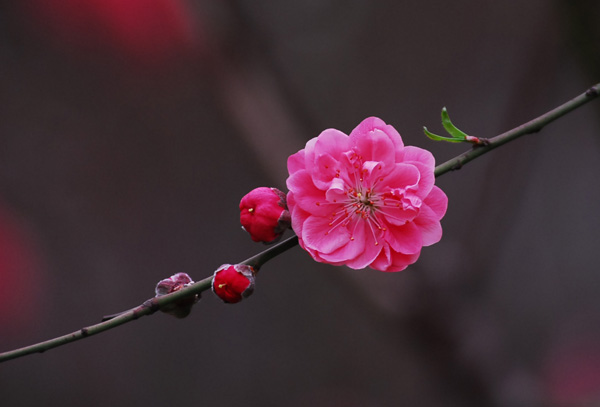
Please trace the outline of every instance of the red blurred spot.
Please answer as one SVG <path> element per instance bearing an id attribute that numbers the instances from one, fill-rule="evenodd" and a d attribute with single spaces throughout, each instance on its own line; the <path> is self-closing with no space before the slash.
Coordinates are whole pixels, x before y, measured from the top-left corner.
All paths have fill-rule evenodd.
<path id="1" fill-rule="evenodd" d="M 13 335 L 22 330 L 32 326 L 35 321 L 35 313 L 38 309 L 39 297 L 41 291 L 39 257 L 29 236 L 25 229 L 9 212 L 5 207 L 0 204 L 0 331 L 3 337 Z"/>
<path id="2" fill-rule="evenodd" d="M 182 0 L 29 0 L 29 12 L 36 16 L 42 26 L 44 26 L 64 44 L 87 50 L 121 51 L 128 57 L 140 58 L 144 60 L 158 60 L 178 52 L 187 51 L 199 45 L 199 36 L 190 12 Z"/>
<path id="3" fill-rule="evenodd" d="M 571 337 L 554 348 L 546 359 L 545 374 L 545 381 L 548 393 L 553 403 L 561 405 L 579 405 L 594 400 L 600 402 L 600 337 L 596 334 L 587 333 Z"/>

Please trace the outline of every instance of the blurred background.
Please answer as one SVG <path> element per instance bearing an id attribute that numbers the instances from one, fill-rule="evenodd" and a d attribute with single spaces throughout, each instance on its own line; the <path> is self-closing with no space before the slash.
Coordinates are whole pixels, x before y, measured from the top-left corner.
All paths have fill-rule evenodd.
<path id="1" fill-rule="evenodd" d="M 257 186 L 285 187 L 287 157 L 327 127 L 349 132 L 365 117 L 375 115 L 396 127 L 407 143 L 431 150 L 440 163 L 464 151 L 466 146 L 428 141 L 421 126 L 440 133 L 440 109 L 446 105 L 455 124 L 471 135 L 491 138 L 578 95 L 600 80 L 600 2 L 593 0 L 459 1 L 327 0 L 261 2 L 240 0 L 0 0 L 0 352 L 30 344 L 99 322 L 101 316 L 128 309 L 153 296 L 156 282 L 177 272 L 188 272 L 196 281 L 210 275 L 221 263 L 236 263 L 264 249 L 240 230 L 238 200 Z M 401 274 L 351 270 L 316 263 L 298 247 L 278 257 L 262 268 L 253 297 L 238 305 L 226 305 L 208 292 L 185 321 L 158 314 L 70 345 L 0 365 L 1 405 L 126 406 L 148 405 L 259 406 L 600 406 L 600 215 L 600 187 L 600 101 L 595 101 L 534 134 L 501 148 L 437 180 L 450 199 L 441 243 L 423 250 L 420 260 Z"/>

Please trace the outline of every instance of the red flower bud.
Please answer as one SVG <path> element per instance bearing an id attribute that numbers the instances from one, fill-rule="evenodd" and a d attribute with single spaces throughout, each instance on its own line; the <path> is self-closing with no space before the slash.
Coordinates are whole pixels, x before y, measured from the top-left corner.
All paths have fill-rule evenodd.
<path id="1" fill-rule="evenodd" d="M 187 273 L 177 273 L 169 278 L 161 280 L 157 285 L 155 289 L 156 297 L 158 297 L 175 292 L 194 283 L 194 282 Z M 182 299 L 161 309 L 164 312 L 179 318 L 183 318 L 190 314 L 192 306 L 199 300 L 198 294 L 192 297 Z"/>
<path id="2" fill-rule="evenodd" d="M 226 303 L 236 303 L 251 295 L 254 289 L 255 275 L 255 270 L 251 266 L 240 264 L 235 265 L 225 264 L 215 271 L 212 283 L 212 291 Z"/>
<path id="3" fill-rule="evenodd" d="M 243 229 L 249 233 L 253 241 L 267 243 L 271 243 L 276 242 L 287 228 L 291 227 L 291 219 L 286 202 L 286 195 L 281 191 L 275 188 L 261 187 L 253 190 L 243 197 L 240 203 L 240 219 Z"/>

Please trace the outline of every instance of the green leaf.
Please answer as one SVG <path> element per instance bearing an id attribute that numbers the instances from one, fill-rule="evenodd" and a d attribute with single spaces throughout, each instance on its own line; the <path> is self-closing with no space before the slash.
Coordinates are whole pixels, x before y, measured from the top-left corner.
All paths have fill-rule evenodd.
<path id="1" fill-rule="evenodd" d="M 475 137 L 472 137 L 460 130 L 452 123 L 450 119 L 446 108 L 444 107 L 441 112 L 442 124 L 444 128 L 449 134 L 451 137 L 440 136 L 435 134 L 428 131 L 426 127 L 423 128 L 425 133 L 430 139 L 438 141 L 443 141 L 456 143 L 461 142 L 469 142 L 475 144 L 484 144 L 483 139 L 479 139 Z"/>
<path id="2" fill-rule="evenodd" d="M 433 140 L 438 141 L 444 141 L 457 143 L 459 142 L 466 141 L 463 139 L 459 139 L 452 137 L 446 137 L 437 135 L 428 131 L 426 127 L 424 125 L 423 129 L 426 136 Z"/>
<path id="3" fill-rule="evenodd" d="M 460 130 L 455 126 L 453 124 L 450 119 L 446 108 L 444 106 L 441 113 L 442 120 L 442 124 L 445 130 L 451 135 L 453 139 L 466 140 L 467 134 Z"/>

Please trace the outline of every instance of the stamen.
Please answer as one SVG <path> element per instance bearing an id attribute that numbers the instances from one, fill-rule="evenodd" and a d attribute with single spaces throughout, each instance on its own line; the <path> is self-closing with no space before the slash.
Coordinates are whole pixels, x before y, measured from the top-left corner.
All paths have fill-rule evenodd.
<path id="1" fill-rule="evenodd" d="M 350 220 L 350 216 L 345 207 L 344 209 L 344 213 L 338 216 L 337 212 L 332 213 L 332 217 L 329 218 L 333 221 L 327 225 L 332 227 L 324 234 L 327 235 L 332 231 L 341 225 L 348 224 Z"/>
<path id="2" fill-rule="evenodd" d="M 367 221 L 368 225 L 374 240 L 376 246 L 379 244 L 378 241 L 375 231 L 373 227 L 373 223 L 380 231 L 381 229 L 381 225 L 380 227 L 379 221 L 375 215 L 371 216 L 367 219 Z"/>

